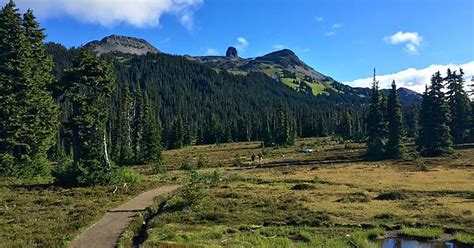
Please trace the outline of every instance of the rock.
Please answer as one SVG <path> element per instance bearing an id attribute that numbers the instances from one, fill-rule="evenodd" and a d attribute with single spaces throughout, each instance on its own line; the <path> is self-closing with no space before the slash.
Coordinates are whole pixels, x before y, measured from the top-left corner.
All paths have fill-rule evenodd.
<path id="1" fill-rule="evenodd" d="M 231 58 L 233 59 L 238 58 L 238 53 L 236 48 L 234 47 L 229 47 L 226 52 L 226 56 L 227 58 Z"/>

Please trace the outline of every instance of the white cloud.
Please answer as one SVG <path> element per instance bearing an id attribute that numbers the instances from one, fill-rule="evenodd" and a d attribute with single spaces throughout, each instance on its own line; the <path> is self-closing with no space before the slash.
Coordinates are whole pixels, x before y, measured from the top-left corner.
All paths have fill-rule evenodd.
<path id="1" fill-rule="evenodd" d="M 465 74 L 464 75 L 466 82 L 470 82 L 471 79 L 474 74 L 474 61 L 470 61 L 470 62 L 462 64 L 433 65 L 427 66 L 429 67 L 419 69 L 411 68 L 392 74 L 382 75 L 377 76 L 377 79 L 381 88 L 389 88 L 393 79 L 396 81 L 398 87 L 404 87 L 421 93 L 425 90 L 425 85 L 430 83 L 431 76 L 436 72 L 439 71 L 444 75 L 449 67 L 453 70 L 459 70 L 459 68 L 462 68 Z M 356 87 L 371 87 L 372 81 L 372 77 L 368 77 L 366 78 L 358 79 L 343 83 Z M 468 86 L 468 83 L 464 84 Z"/>
<path id="2" fill-rule="evenodd" d="M 389 43 L 395 45 L 406 43 L 405 48 L 408 53 L 413 55 L 418 54 L 418 47 L 421 43 L 423 39 L 421 35 L 420 35 L 416 32 L 404 32 L 398 31 L 398 32 L 390 36 L 388 36 L 384 37 L 384 40 Z"/>
<path id="3" fill-rule="evenodd" d="M 414 55 L 418 54 L 418 52 L 417 48 L 414 44 L 408 43 L 410 44 L 406 44 L 406 50 L 409 54 L 413 54 Z"/>
<path id="4" fill-rule="evenodd" d="M 212 48 L 208 48 L 205 55 L 208 56 L 214 56 L 218 55 L 218 51 L 216 49 Z"/>
<path id="5" fill-rule="evenodd" d="M 158 26 L 160 18 L 163 14 L 174 14 L 186 29 L 192 29 L 193 25 L 193 12 L 202 4 L 203 0 L 37 0 L 33 1 L 29 0 L 17 0 L 16 2 L 21 9 L 31 8 L 39 18 L 44 18 L 55 17 L 64 15 L 72 17 L 80 21 L 90 23 L 97 23 L 104 26 L 111 26 L 123 23 L 129 24 L 141 28 Z M 6 0 L 0 0 L 2 3 Z"/>
<path id="6" fill-rule="evenodd" d="M 281 50 L 286 48 L 286 46 L 281 44 L 276 44 L 278 45 L 274 45 L 273 48 L 277 50 Z"/>
<path id="7" fill-rule="evenodd" d="M 238 52 L 244 52 L 249 44 L 248 40 L 246 38 L 242 37 L 238 37 L 237 40 L 238 44 L 235 45 L 236 49 L 240 51 Z"/>
<path id="8" fill-rule="evenodd" d="M 329 31 L 331 32 L 326 32 L 325 35 L 328 36 L 332 36 L 336 34 L 336 32 L 334 31 Z"/>
<path id="9" fill-rule="evenodd" d="M 325 33 L 326 36 L 333 36 L 337 34 L 336 30 L 341 28 L 345 25 L 341 23 L 336 23 L 332 25 L 331 26 L 331 30 Z"/>
<path id="10" fill-rule="evenodd" d="M 322 22 L 324 19 L 325 18 L 321 16 L 317 16 L 316 18 L 315 16 L 315 20 L 318 22 Z"/>

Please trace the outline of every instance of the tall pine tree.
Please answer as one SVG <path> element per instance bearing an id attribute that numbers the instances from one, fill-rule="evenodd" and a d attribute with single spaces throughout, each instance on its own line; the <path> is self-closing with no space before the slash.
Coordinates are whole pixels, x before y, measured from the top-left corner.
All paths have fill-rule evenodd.
<path id="1" fill-rule="evenodd" d="M 124 83 L 121 93 L 121 96 L 119 101 L 119 105 L 117 109 L 117 125 L 115 135 L 114 154 L 118 162 L 122 164 L 127 164 L 131 163 L 132 155 L 132 142 L 131 135 L 132 129 L 131 125 L 132 119 L 132 98 L 130 94 L 130 89 L 128 83 Z"/>
<path id="2" fill-rule="evenodd" d="M 338 126 L 338 131 L 342 138 L 347 140 L 353 138 L 354 132 L 354 127 L 352 115 L 351 111 L 346 111 L 343 115 L 341 120 Z"/>
<path id="3" fill-rule="evenodd" d="M 450 119 L 449 116 L 449 107 L 446 101 L 444 91 L 443 79 L 439 71 L 431 77 L 431 85 L 425 92 L 423 96 L 422 106 L 420 115 L 419 132 L 419 136 L 417 142 L 417 150 L 424 156 L 437 156 L 450 154 L 453 152 L 452 143 L 449 126 L 448 125 Z"/>
<path id="4" fill-rule="evenodd" d="M 161 134 L 159 126 L 158 119 L 154 115 L 151 106 L 150 101 L 146 93 L 145 95 L 144 104 L 144 117 L 143 122 L 144 130 L 144 134 L 142 146 L 143 154 L 143 163 L 159 163 L 161 159 L 161 152 L 162 148 L 161 143 Z"/>
<path id="5" fill-rule="evenodd" d="M 365 154 L 365 158 L 371 160 L 378 160 L 383 159 L 384 155 L 384 138 L 386 132 L 384 118 L 383 114 L 384 110 L 382 99 L 378 87 L 378 81 L 376 81 L 375 70 L 374 68 L 374 73 L 372 90 L 372 94 L 370 108 L 369 113 L 367 119 L 367 148 Z"/>
<path id="6" fill-rule="evenodd" d="M 144 117 L 144 110 L 143 93 L 141 89 L 140 84 L 138 84 L 134 95 L 133 118 L 132 144 L 132 148 L 134 163 L 139 163 L 137 164 L 143 163 L 144 158 L 143 157 L 143 152 L 142 148 L 144 133 L 144 125 L 143 121 Z"/>
<path id="7" fill-rule="evenodd" d="M 468 135 L 470 119 L 470 103 L 469 98 L 464 88 L 464 82 L 463 77 L 464 73 L 461 68 L 458 75 L 456 71 L 452 72 L 449 68 L 445 79 L 447 83 L 448 92 L 447 93 L 447 99 L 451 115 L 451 118 L 449 124 L 450 129 L 454 144 L 455 143 L 461 143 L 466 141 Z"/>
<path id="8" fill-rule="evenodd" d="M 73 153 L 75 176 L 76 182 L 68 182 L 89 185 L 102 184 L 106 184 L 110 182 L 112 169 L 110 159 L 108 153 L 108 143 L 106 127 L 106 122 L 108 118 L 110 99 L 115 84 L 113 71 L 109 63 L 102 59 L 99 59 L 86 49 L 82 49 L 79 56 L 75 61 L 73 67 L 67 71 L 64 78 L 65 92 L 65 97 L 71 102 L 72 108 L 72 116 L 69 125 L 72 131 Z"/>
<path id="9" fill-rule="evenodd" d="M 276 111 L 276 124 L 274 138 L 275 136 L 275 144 L 279 146 L 291 145 L 294 144 L 295 134 L 294 122 L 292 121 L 287 107 L 285 106 L 280 106 Z"/>
<path id="10" fill-rule="evenodd" d="M 387 108 L 388 134 L 388 138 L 386 146 L 386 157 L 396 159 L 403 158 L 405 151 L 402 142 L 402 138 L 404 133 L 403 128 L 403 117 L 401 109 L 401 106 L 397 92 L 395 81 L 393 81 L 391 90 L 388 97 Z"/>
<path id="11" fill-rule="evenodd" d="M 46 55 L 43 41 L 45 36 L 33 14 L 30 10 L 21 17 L 14 3 L 10 1 L 3 8 L 0 13 L 0 176 L 28 177 L 26 178 L 48 176 L 50 168 L 47 158 L 47 152 L 53 144 L 58 125 L 57 108 L 48 89 L 53 81 L 52 74 L 52 62 L 50 57 Z"/>

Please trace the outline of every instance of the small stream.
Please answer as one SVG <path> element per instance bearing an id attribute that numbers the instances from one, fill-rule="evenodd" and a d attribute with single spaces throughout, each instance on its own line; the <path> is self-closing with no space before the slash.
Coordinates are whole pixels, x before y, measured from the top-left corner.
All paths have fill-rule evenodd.
<path id="1" fill-rule="evenodd" d="M 386 238 L 388 239 L 384 239 L 377 242 L 380 246 L 382 248 L 464 248 L 468 247 L 472 248 L 472 246 L 459 245 L 454 243 L 453 241 L 422 241 L 412 240 L 404 238 Z"/>

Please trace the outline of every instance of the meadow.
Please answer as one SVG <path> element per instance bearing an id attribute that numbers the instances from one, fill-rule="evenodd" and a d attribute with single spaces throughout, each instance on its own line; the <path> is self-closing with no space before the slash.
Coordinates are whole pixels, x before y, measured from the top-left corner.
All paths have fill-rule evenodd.
<path id="1" fill-rule="evenodd" d="M 123 248 L 137 242 L 146 247 L 379 247 L 376 238 L 383 238 L 387 231 L 399 230 L 404 236 L 430 240 L 441 239 L 447 235 L 466 244 L 474 244 L 474 147 L 467 145 L 458 148 L 452 157 L 429 158 L 411 157 L 404 160 L 393 160 L 370 162 L 360 159 L 365 145 L 345 142 L 332 138 L 298 139 L 293 147 L 263 148 L 256 142 L 193 146 L 163 152 L 165 162 L 157 174 L 151 166 L 135 166 L 127 169 L 139 176 L 139 180 L 124 187 L 120 185 L 68 188 L 55 186 L 49 181 L 4 180 L 0 184 L 0 247 L 63 247 L 83 230 L 96 221 L 106 212 L 143 191 L 165 184 L 180 184 L 184 186 L 178 193 L 156 200 L 160 207 L 154 207 L 145 220 L 147 225 L 141 226 L 142 220 L 137 216 L 137 223 L 125 232 Z M 251 155 L 264 152 L 263 162 L 251 161 Z"/>
<path id="2" fill-rule="evenodd" d="M 165 206 L 147 225 L 145 247 L 180 247 L 184 246 L 203 247 L 378 247 L 374 239 L 383 237 L 386 230 L 400 230 L 404 236 L 420 239 L 440 239 L 447 233 L 466 243 L 471 243 L 474 231 L 474 150 L 468 146 L 459 148 L 453 157 L 433 158 L 410 157 L 405 160 L 394 160 L 374 162 L 361 161 L 363 145 L 348 143 L 328 138 L 298 140 L 295 146 L 282 148 L 264 148 L 265 159 L 262 163 L 250 161 L 250 156 L 263 150 L 257 142 L 190 147 L 165 152 L 169 168 L 187 171 L 188 183 L 185 189 L 168 199 Z"/>

